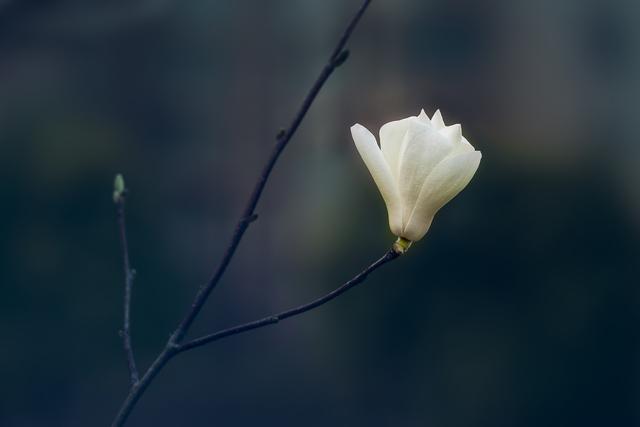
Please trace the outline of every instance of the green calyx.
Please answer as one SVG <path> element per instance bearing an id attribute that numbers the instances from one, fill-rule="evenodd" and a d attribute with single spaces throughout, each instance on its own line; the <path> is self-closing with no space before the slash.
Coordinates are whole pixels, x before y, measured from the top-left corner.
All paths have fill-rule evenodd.
<path id="1" fill-rule="evenodd" d="M 409 240 L 402 237 L 398 237 L 398 239 L 394 243 L 392 247 L 393 251 L 398 254 L 401 255 L 405 253 L 409 248 L 413 242 Z"/>

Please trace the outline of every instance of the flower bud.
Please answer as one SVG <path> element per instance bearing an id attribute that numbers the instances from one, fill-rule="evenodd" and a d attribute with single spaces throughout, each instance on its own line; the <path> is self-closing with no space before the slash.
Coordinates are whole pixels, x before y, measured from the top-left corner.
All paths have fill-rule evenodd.
<path id="1" fill-rule="evenodd" d="M 481 159 L 481 153 L 475 149 L 462 134 L 460 124 L 446 126 L 438 109 L 430 120 L 423 109 L 419 115 L 387 123 L 380 130 L 380 148 L 374 135 L 362 125 L 356 124 L 350 128 L 357 149 L 374 180 L 387 206 L 390 228 L 393 234 L 408 241 L 417 241 L 423 238 L 429 229 L 436 213 L 441 208 L 465 188 L 475 174 Z M 401 245 L 397 248 L 403 252 L 409 248 Z"/>
<path id="2" fill-rule="evenodd" d="M 117 204 L 121 202 L 126 192 L 125 182 L 122 174 L 117 174 L 114 179 L 113 201 Z"/>

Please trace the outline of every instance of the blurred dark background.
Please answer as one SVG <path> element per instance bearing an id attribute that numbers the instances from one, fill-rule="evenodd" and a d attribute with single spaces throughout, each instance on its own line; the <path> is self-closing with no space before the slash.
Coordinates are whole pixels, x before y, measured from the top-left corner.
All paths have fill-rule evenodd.
<path id="1" fill-rule="evenodd" d="M 308 315 L 186 353 L 170 363 L 140 402 L 129 426 L 625 426 L 640 425 L 639 317 L 640 213 L 640 146 L 637 138 L 640 86 L 640 11 L 636 0 L 476 1 L 375 0 L 349 44 L 352 58 L 329 80 L 276 169 L 259 206 L 260 219 L 250 228 L 229 270 L 190 334 L 195 336 L 305 302 L 337 286 L 380 255 L 392 244 L 384 205 L 350 139 L 349 126 L 358 121 L 375 131 L 387 121 L 441 108 L 447 124 L 461 122 L 466 136 L 484 154 L 480 169 L 467 189 L 439 213 L 429 234 L 404 257 L 377 272 L 361 287 Z M 279 128 L 288 124 L 360 0 L 184 1 L 40 1 L 0 0 L 0 350 L 0 426 L 108 426 L 126 393 L 127 373 L 118 333 L 122 312 L 122 267 L 111 192 L 114 173 L 123 172 L 130 190 L 128 213 L 132 262 L 137 271 L 132 312 L 134 346 L 142 369 L 153 359 L 218 261 Z"/>

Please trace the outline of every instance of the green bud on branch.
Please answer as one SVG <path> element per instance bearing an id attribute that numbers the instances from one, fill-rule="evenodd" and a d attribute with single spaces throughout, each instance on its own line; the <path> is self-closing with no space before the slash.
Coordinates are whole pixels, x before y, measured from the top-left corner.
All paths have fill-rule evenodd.
<path id="1" fill-rule="evenodd" d="M 116 174 L 114 181 L 113 201 L 117 204 L 123 202 L 126 191 L 125 183 L 122 174 Z"/>

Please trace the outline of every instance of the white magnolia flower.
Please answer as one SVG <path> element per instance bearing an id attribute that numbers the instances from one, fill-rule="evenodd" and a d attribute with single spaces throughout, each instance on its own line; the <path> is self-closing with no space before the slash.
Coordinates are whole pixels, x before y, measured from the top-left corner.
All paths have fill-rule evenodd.
<path id="1" fill-rule="evenodd" d="M 407 249 L 410 242 L 420 240 L 427 232 L 437 211 L 457 195 L 470 181 L 479 166 L 481 155 L 462 135 L 460 124 L 445 126 L 441 114 L 438 109 L 430 120 L 423 109 L 419 115 L 387 123 L 380 130 L 380 148 L 373 133 L 358 123 L 350 128 L 357 149 L 374 180 L 387 206 L 390 229 L 404 243 L 397 249 L 400 253 Z"/>

